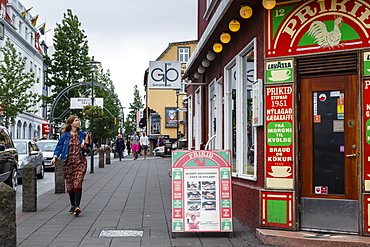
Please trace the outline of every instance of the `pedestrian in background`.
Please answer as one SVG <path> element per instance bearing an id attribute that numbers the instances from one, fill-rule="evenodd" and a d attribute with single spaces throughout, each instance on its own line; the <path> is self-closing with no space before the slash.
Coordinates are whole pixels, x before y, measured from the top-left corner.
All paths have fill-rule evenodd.
<path id="1" fill-rule="evenodd" d="M 132 152 L 133 153 L 134 159 L 135 161 L 138 157 L 138 154 L 140 146 L 140 141 L 138 135 L 137 137 L 137 133 L 135 130 L 133 137 L 132 135 L 130 139 Z"/>
<path id="2" fill-rule="evenodd" d="M 180 139 L 184 137 L 185 135 L 180 131 L 178 131 L 178 139 Z"/>
<path id="3" fill-rule="evenodd" d="M 141 146 L 142 154 L 143 159 L 146 159 L 146 154 L 147 156 L 149 142 L 148 138 L 145 133 L 146 132 L 142 132 L 142 136 L 140 138 L 140 142 Z"/>
<path id="4" fill-rule="evenodd" d="M 80 130 L 80 122 L 77 116 L 72 115 L 67 120 L 62 134 L 54 150 L 54 156 L 50 163 L 54 165 L 58 157 L 61 156 L 62 165 L 66 184 L 67 191 L 69 195 L 71 206 L 69 213 L 77 216 L 81 213 L 80 204 L 82 193 L 82 184 L 87 168 L 87 162 L 85 153 L 89 145 L 88 141 L 90 140 L 87 134 Z"/>
<path id="5" fill-rule="evenodd" d="M 125 144 L 124 139 L 123 139 L 121 134 L 118 134 L 115 144 L 116 147 L 118 151 L 119 157 L 120 162 L 123 157 L 124 159 L 123 153 L 124 147 L 125 149 Z"/>
<path id="6" fill-rule="evenodd" d="M 39 139 L 42 140 L 47 140 L 48 139 L 48 135 L 47 134 L 43 134 L 43 137 Z"/>
<path id="7" fill-rule="evenodd" d="M 157 146 L 164 146 L 164 140 L 161 135 L 159 135 L 157 141 Z"/>
<path id="8" fill-rule="evenodd" d="M 131 148 L 130 137 L 128 137 L 126 143 L 126 147 L 128 155 L 132 154 L 131 153 Z"/>

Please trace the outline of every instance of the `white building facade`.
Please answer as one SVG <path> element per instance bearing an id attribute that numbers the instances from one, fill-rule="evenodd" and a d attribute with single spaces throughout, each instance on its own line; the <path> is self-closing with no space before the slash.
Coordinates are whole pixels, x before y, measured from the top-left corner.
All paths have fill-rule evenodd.
<path id="1" fill-rule="evenodd" d="M 45 84 L 43 51 L 40 45 L 40 34 L 36 24 L 34 27 L 29 20 L 33 17 L 28 10 L 24 19 L 21 14 L 29 8 L 23 6 L 21 2 L 17 0 L 0 0 L 1 7 L 0 32 L 0 46 L 4 46 L 6 41 L 8 39 L 14 44 L 19 56 L 26 58 L 26 70 L 30 70 L 34 71 L 36 83 L 28 90 L 41 95 L 47 96 L 49 93 L 49 89 Z M 37 110 L 36 114 L 25 112 L 16 117 L 15 124 L 9 129 L 14 139 L 31 139 L 35 138 L 39 139 L 42 135 L 42 125 L 48 123 L 46 110 L 42 106 L 42 101 L 32 108 L 32 110 Z M 0 61 L 3 55 L 0 53 Z"/>

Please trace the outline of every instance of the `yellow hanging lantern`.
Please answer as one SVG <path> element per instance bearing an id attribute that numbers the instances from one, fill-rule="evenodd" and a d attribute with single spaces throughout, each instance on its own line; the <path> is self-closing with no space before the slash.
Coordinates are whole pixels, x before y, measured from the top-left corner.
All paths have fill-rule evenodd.
<path id="1" fill-rule="evenodd" d="M 226 43 L 225 44 L 230 42 L 231 38 L 230 34 L 229 33 L 225 33 L 225 32 L 221 34 L 220 39 L 222 43 Z"/>
<path id="2" fill-rule="evenodd" d="M 229 27 L 230 31 L 235 32 L 239 31 L 240 29 L 240 24 L 237 20 L 233 20 L 229 23 Z"/>
<path id="3" fill-rule="evenodd" d="M 245 5 L 241 7 L 240 12 L 239 12 L 241 17 L 245 19 L 247 19 L 251 17 L 253 12 L 251 7 L 246 5 Z"/>
<path id="4" fill-rule="evenodd" d="M 213 47 L 214 52 L 218 53 L 222 51 L 223 47 L 222 44 L 217 42 L 217 43 L 214 44 Z"/>
<path id="5" fill-rule="evenodd" d="M 273 9 L 275 7 L 276 3 L 276 1 L 274 0 L 263 0 L 262 3 L 264 8 L 267 9 Z"/>

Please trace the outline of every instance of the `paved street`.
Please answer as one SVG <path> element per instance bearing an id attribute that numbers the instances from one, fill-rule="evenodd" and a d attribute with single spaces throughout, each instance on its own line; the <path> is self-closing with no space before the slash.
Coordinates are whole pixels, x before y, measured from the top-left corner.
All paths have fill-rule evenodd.
<path id="1" fill-rule="evenodd" d="M 171 237 L 171 180 L 168 174 L 171 167 L 171 158 L 164 158 L 150 157 L 145 160 L 139 159 L 135 161 L 131 158 L 127 157 L 121 162 L 113 158 L 111 164 L 103 168 L 96 168 L 93 174 L 87 173 L 85 179 L 81 206 L 83 211 L 79 217 L 68 214 L 69 206 L 68 194 L 54 194 L 54 185 L 48 190 L 39 193 L 38 202 L 38 211 L 33 213 L 22 213 L 20 207 L 17 208 L 17 246 L 128 246 L 178 246 L 263 246 L 249 230 L 234 220 L 234 234 L 232 238 L 227 234 L 215 233 L 178 233 Z M 42 180 L 38 180 L 39 185 Z"/>

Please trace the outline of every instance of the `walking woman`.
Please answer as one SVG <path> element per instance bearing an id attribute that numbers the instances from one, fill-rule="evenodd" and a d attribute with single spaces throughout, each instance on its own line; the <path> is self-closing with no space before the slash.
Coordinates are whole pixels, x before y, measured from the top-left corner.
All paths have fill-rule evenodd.
<path id="1" fill-rule="evenodd" d="M 123 157 L 124 159 L 123 151 L 125 148 L 125 144 L 124 139 L 123 139 L 121 134 L 118 134 L 115 144 L 116 149 L 117 148 L 119 156 L 119 160 L 120 162 Z"/>
<path id="2" fill-rule="evenodd" d="M 67 120 L 62 134 L 54 151 L 54 156 L 51 163 L 55 164 L 57 158 L 61 155 L 61 158 L 66 185 L 67 191 L 69 195 L 71 206 L 69 213 L 77 216 L 81 213 L 80 204 L 82 193 L 82 183 L 86 174 L 87 164 L 86 156 L 84 150 L 88 149 L 90 142 L 90 140 L 86 133 L 80 130 L 80 122 L 77 116 L 70 116 Z"/>

